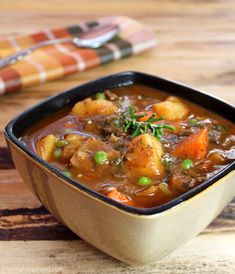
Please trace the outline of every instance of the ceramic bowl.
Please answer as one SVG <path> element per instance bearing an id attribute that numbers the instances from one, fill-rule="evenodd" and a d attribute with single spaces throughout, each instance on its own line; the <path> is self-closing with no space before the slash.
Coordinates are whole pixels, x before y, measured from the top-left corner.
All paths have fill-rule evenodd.
<path id="1" fill-rule="evenodd" d="M 98 91 L 125 85 L 140 84 L 153 87 L 182 97 L 211 110 L 230 120 L 235 118 L 235 108 L 227 103 L 205 93 L 175 82 L 157 77 L 137 72 L 124 72 L 102 78 L 79 86 L 52 97 L 27 110 L 10 122 L 5 129 L 5 136 L 16 167 L 23 179 L 29 186 L 38 198 L 44 205 L 57 219 L 68 227 L 83 239 L 104 252 L 122 261 L 132 264 L 145 264 L 163 257 L 196 235 L 206 227 L 223 209 L 231 200 L 235 194 L 235 162 L 231 163 L 214 177 L 164 205 L 146 209 L 134 208 L 117 202 L 108 198 L 65 176 L 26 147 L 20 138 L 25 131 L 37 123 L 64 108 L 70 107 L 76 102 L 85 98 Z"/>

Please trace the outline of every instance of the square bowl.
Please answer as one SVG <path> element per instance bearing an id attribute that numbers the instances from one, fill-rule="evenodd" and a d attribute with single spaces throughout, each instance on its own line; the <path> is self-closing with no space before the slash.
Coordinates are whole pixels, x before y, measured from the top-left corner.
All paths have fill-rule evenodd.
<path id="1" fill-rule="evenodd" d="M 60 171 L 43 160 L 31 150 L 24 145 L 20 138 L 25 131 L 41 121 L 65 108 L 71 107 L 77 102 L 99 91 L 127 85 L 140 84 L 158 89 L 187 99 L 214 112 L 231 121 L 231 117 L 235 117 L 235 108 L 230 104 L 190 87 L 162 78 L 138 72 L 124 72 L 102 78 L 76 87 L 49 98 L 27 110 L 11 121 L 5 129 L 6 140 L 16 167 L 23 179 L 42 203 L 57 219 L 68 227 L 83 239 L 104 252 L 122 261 L 132 264 L 145 264 L 163 257 L 196 235 L 210 223 L 223 209 L 231 200 L 235 194 L 235 160 L 212 178 L 204 182 L 193 189 L 183 194 L 171 201 L 163 205 L 151 208 L 136 208 L 116 202 L 76 181 L 63 175 Z"/>

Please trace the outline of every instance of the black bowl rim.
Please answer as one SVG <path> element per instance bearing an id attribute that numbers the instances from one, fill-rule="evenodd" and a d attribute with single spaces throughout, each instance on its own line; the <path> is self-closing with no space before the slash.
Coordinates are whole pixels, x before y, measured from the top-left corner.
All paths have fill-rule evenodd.
<path id="1" fill-rule="evenodd" d="M 89 188 L 75 180 L 67 177 L 63 175 L 61 171 L 51 165 L 42 159 L 31 150 L 24 145 L 17 137 L 14 133 L 13 130 L 14 125 L 20 120 L 29 115 L 30 112 L 46 103 L 56 99 L 78 88 L 86 87 L 86 85 L 93 83 L 110 79 L 117 77 L 125 76 L 150 77 L 154 79 L 175 85 L 179 87 L 187 89 L 206 97 L 208 99 L 216 101 L 223 104 L 223 107 L 227 107 L 232 108 L 232 110 L 235 114 L 235 107 L 227 102 L 217 97 L 200 90 L 196 89 L 184 84 L 168 79 L 157 76 L 135 71 L 126 71 L 113 74 L 90 81 L 87 82 L 64 91 L 58 94 L 51 96 L 29 108 L 28 108 L 9 122 L 5 128 L 4 133 L 7 139 L 8 139 L 34 160 L 50 171 L 58 176 L 64 180 L 71 185 L 83 191 L 87 194 L 92 196 L 108 204 L 116 207 L 126 212 L 139 215 L 152 215 L 163 212 L 174 207 L 191 198 L 199 194 L 213 184 L 235 169 L 235 160 L 219 172 L 213 177 L 194 188 L 185 193 L 162 205 L 154 207 L 148 208 L 138 208 L 123 204 L 107 197 L 104 195 Z M 129 85 L 134 83 L 128 83 Z M 123 83 L 122 86 L 126 84 Z"/>

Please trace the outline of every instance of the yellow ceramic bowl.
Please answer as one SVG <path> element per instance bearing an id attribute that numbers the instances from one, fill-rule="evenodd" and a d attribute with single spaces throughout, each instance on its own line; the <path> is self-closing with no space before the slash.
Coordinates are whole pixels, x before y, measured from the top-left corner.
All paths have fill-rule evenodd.
<path id="1" fill-rule="evenodd" d="M 209 95 L 171 81 L 140 73 L 132 72 L 125 72 L 100 79 L 75 88 L 48 99 L 26 111 L 9 123 L 5 130 L 6 139 L 16 167 L 23 179 L 49 211 L 60 221 L 82 238 L 97 248 L 114 257 L 131 264 L 145 264 L 163 257 L 196 235 L 212 221 L 232 199 L 235 194 L 235 162 L 232 163 L 213 178 L 203 183 L 199 186 L 164 205 L 148 209 L 133 208 L 110 199 L 65 176 L 40 158 L 24 145 L 20 138 L 26 129 L 45 118 L 68 106 L 72 106 L 75 102 L 84 98 L 97 91 L 118 86 L 136 83 L 154 87 L 186 98 L 203 106 L 209 106 L 213 110 L 219 110 L 224 118 L 235 117 L 235 111 L 234 107 Z"/>

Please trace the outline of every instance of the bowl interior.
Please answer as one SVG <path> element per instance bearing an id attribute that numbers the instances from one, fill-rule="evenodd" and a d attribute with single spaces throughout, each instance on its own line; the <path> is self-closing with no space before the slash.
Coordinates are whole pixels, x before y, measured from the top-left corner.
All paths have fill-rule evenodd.
<path id="1" fill-rule="evenodd" d="M 90 96 L 92 94 L 105 89 L 110 89 L 127 85 L 140 84 L 164 91 L 184 98 L 190 101 L 206 108 L 233 122 L 232 118 L 235 117 L 235 108 L 231 105 L 217 98 L 187 86 L 162 78 L 137 72 L 124 72 L 102 78 L 76 87 L 49 98 L 30 108 L 11 121 L 7 126 L 5 130 L 6 137 L 34 159 L 61 177 L 69 183 L 79 188 L 93 196 L 126 211 L 137 214 L 145 215 L 149 215 L 158 213 L 168 209 L 184 201 L 197 194 L 227 174 L 235 168 L 235 160 L 224 169 L 219 172 L 215 176 L 199 185 L 191 190 L 179 196 L 173 200 L 163 205 L 151 208 L 135 208 L 120 203 L 110 199 L 103 195 L 87 187 L 72 179 L 66 177 L 57 169 L 41 159 L 32 151 L 26 147 L 20 139 L 24 132 L 29 129 L 34 125 L 41 121 L 65 108 L 71 107 L 76 102 Z"/>

